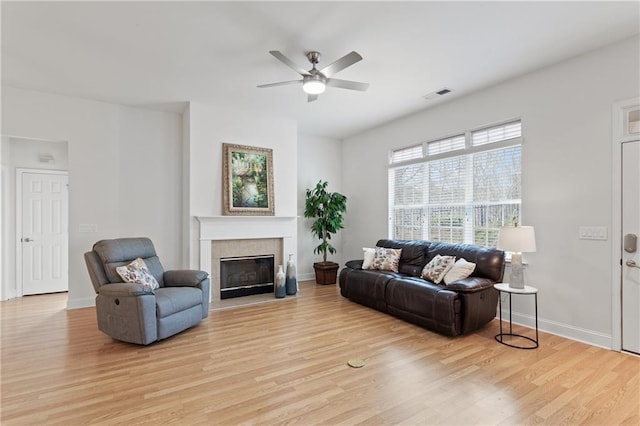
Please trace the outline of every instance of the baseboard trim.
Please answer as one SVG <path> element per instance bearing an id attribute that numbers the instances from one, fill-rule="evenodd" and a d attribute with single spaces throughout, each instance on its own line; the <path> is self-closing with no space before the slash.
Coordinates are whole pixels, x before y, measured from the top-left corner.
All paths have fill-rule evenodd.
<path id="1" fill-rule="evenodd" d="M 68 299 L 66 309 L 68 310 L 84 308 L 90 307 L 94 307 L 95 305 L 95 299 L 93 298 L 85 298 L 81 299 Z"/>
<path id="2" fill-rule="evenodd" d="M 17 292 L 15 289 L 11 289 L 4 294 L 2 299 L 0 299 L 2 301 L 13 299 L 17 297 Z"/>
<path id="3" fill-rule="evenodd" d="M 299 274 L 297 276 L 297 280 L 300 281 L 315 281 L 315 273 L 313 272 L 309 273 L 305 273 Z"/>
<path id="4" fill-rule="evenodd" d="M 552 334 L 569 339 L 606 349 L 613 350 L 613 342 L 612 335 L 582 328 L 550 320 L 538 318 L 538 327 L 540 331 Z M 515 312 L 513 312 L 512 317 L 513 323 L 522 326 L 535 329 L 535 317 Z M 503 309 L 502 316 L 503 321 L 508 321 L 509 315 L 509 311 Z"/>

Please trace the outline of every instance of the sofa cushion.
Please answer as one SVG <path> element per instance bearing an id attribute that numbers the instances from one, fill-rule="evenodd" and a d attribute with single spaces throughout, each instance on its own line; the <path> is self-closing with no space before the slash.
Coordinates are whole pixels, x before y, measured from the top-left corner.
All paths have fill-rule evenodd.
<path id="1" fill-rule="evenodd" d="M 427 249 L 430 243 L 426 241 L 400 240 L 393 240 L 381 239 L 376 244 L 376 246 L 381 247 L 398 249 L 402 249 L 398 271 L 401 273 L 416 277 L 419 277 L 426 262 Z"/>
<path id="2" fill-rule="evenodd" d="M 385 271 L 398 272 L 399 261 L 401 255 L 402 249 L 393 249 L 380 247 L 376 247 L 373 261 L 370 266 L 369 269 Z"/>
<path id="3" fill-rule="evenodd" d="M 462 258 L 460 258 L 455 262 L 451 268 L 444 277 L 444 284 L 448 285 L 456 281 L 467 278 L 472 274 L 476 267 L 475 263 L 469 262 Z"/>
<path id="4" fill-rule="evenodd" d="M 443 279 L 446 274 L 453 266 L 455 262 L 455 256 L 446 256 L 436 255 L 424 268 L 422 272 L 421 277 L 426 280 L 430 281 L 438 285 Z"/>
<path id="5" fill-rule="evenodd" d="M 122 278 L 124 282 L 140 284 L 153 290 L 159 288 L 159 284 L 150 272 L 145 263 L 141 258 L 136 258 L 135 260 L 128 264 L 116 268 L 118 275 Z"/>
<path id="6" fill-rule="evenodd" d="M 163 318 L 178 312 L 180 312 L 195 306 L 200 306 L 202 302 L 202 292 L 200 289 L 193 287 L 165 287 L 157 289 L 155 292 L 156 300 L 156 309 L 158 318 Z"/>
<path id="7" fill-rule="evenodd" d="M 396 273 L 384 271 L 375 271 L 359 269 L 352 269 L 348 267 L 342 270 L 340 274 L 340 286 L 342 295 L 360 303 L 382 311 L 386 311 L 385 294 L 387 283 L 394 278 L 399 278 L 403 275 Z"/>
<path id="8" fill-rule="evenodd" d="M 462 258 L 477 265 L 472 275 L 473 276 L 489 278 L 496 282 L 501 282 L 503 277 L 504 269 L 504 252 L 493 248 L 479 246 L 468 244 L 457 244 L 433 242 L 428 245 L 427 260 L 429 261 L 438 254 L 443 255 L 452 255 L 458 258 Z"/>
<path id="9" fill-rule="evenodd" d="M 363 248 L 363 254 L 364 256 L 363 261 L 361 267 L 363 269 L 370 269 L 371 265 L 372 264 L 375 257 L 375 248 Z"/>
<path id="10" fill-rule="evenodd" d="M 447 335 L 457 335 L 461 333 L 460 307 L 459 294 L 442 286 L 427 282 L 419 278 L 406 277 L 390 280 L 387 285 L 386 292 L 386 301 L 389 312 L 399 317 L 416 323 Z"/>

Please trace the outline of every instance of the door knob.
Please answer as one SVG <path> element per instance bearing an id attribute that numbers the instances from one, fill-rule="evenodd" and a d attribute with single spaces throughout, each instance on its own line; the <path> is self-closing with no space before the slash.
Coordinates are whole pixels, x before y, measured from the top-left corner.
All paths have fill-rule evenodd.
<path id="1" fill-rule="evenodd" d="M 33 242 L 34 240 L 27 237 L 28 238 L 22 238 L 21 241 L 26 242 Z"/>
<path id="2" fill-rule="evenodd" d="M 634 268 L 640 268 L 634 260 L 627 260 L 626 262 L 626 266 Z"/>

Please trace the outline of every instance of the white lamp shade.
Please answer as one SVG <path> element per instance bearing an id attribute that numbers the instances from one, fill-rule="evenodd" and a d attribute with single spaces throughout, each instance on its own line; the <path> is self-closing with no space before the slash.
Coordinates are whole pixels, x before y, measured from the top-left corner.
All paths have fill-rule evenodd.
<path id="1" fill-rule="evenodd" d="M 536 252 L 536 244 L 534 227 L 530 226 L 503 226 L 499 231 L 497 248 L 501 250 L 513 252 Z"/>
<path id="2" fill-rule="evenodd" d="M 309 94 L 320 94 L 324 92 L 326 87 L 325 83 L 321 81 L 317 80 L 308 80 L 310 81 L 305 81 L 303 84 L 303 91 Z"/>

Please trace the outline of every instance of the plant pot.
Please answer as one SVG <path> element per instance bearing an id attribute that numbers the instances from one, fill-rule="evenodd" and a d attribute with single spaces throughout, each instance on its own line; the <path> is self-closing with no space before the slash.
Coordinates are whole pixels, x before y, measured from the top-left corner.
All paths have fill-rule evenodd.
<path id="1" fill-rule="evenodd" d="M 317 284 L 327 285 L 336 283 L 337 272 L 339 268 L 339 264 L 334 262 L 317 262 L 313 264 L 315 272 L 316 280 Z"/>

